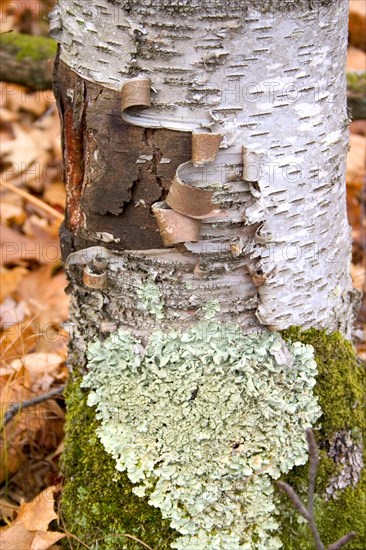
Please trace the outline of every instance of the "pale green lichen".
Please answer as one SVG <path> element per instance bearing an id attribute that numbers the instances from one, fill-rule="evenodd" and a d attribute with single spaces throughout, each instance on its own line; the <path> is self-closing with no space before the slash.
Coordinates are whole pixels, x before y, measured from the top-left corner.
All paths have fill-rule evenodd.
<path id="1" fill-rule="evenodd" d="M 305 464 L 307 457 L 304 433 L 321 415 L 314 392 L 316 369 L 312 347 L 295 342 L 287 346 L 278 334 L 267 332 L 245 336 L 238 325 L 213 322 L 203 322 L 186 331 L 153 332 L 146 347 L 124 330 L 120 330 L 103 342 L 97 341 L 88 348 L 89 372 L 84 378 L 83 385 L 91 389 L 87 404 L 96 406 L 100 426 L 97 431 L 103 445 L 116 461 L 117 470 L 126 471 L 129 478 L 136 485 L 134 492 L 139 496 L 149 495 L 149 504 L 160 509 L 162 514 L 181 535 L 171 546 L 178 549 L 221 549 L 270 550 L 282 547 L 281 540 L 274 534 L 278 529 L 277 512 L 277 495 L 271 482 L 296 465 Z"/>
<path id="2" fill-rule="evenodd" d="M 144 283 L 141 287 L 137 289 L 137 295 L 138 299 L 136 307 L 139 309 L 143 309 L 153 315 L 159 320 L 164 318 L 163 310 L 164 306 L 164 302 L 161 290 L 155 283 L 149 281 Z"/>
<path id="3" fill-rule="evenodd" d="M 210 300 L 202 307 L 202 311 L 204 319 L 207 320 L 211 320 L 215 318 L 216 314 L 220 312 L 220 303 L 218 299 L 213 299 L 215 300 Z"/>

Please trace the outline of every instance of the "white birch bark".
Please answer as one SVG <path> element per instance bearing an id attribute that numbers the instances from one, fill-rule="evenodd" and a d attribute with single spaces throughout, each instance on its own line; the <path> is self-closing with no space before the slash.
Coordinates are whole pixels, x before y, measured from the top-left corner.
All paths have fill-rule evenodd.
<path id="1" fill-rule="evenodd" d="M 203 219 L 199 242 L 165 250 L 128 251 L 115 257 L 109 268 L 109 277 L 115 284 L 112 294 L 124 296 L 124 303 L 115 307 L 114 318 L 130 327 L 153 328 L 156 319 L 147 312 L 135 311 L 136 290 L 146 279 L 146 274 L 158 279 L 168 325 L 184 326 L 198 319 L 207 300 L 217 299 L 221 308 L 216 318 L 223 321 L 234 319 L 248 332 L 261 325 L 276 331 L 294 325 L 322 327 L 351 335 L 353 293 L 349 271 L 350 253 L 350 232 L 346 214 L 345 191 L 345 164 L 348 145 L 345 64 L 347 40 L 347 0 L 320 2 L 311 10 L 308 2 L 215 2 L 147 0 L 142 2 L 68 0 L 61 2 L 52 18 L 53 34 L 61 43 L 61 59 L 82 77 L 117 91 L 132 77 L 149 77 L 152 84 L 152 104 L 150 108 L 124 116 L 133 124 L 146 127 L 222 133 L 223 139 L 216 161 L 202 167 L 186 166 L 183 179 L 195 187 L 215 189 L 214 198 L 224 212 L 220 217 Z M 78 254 L 69 261 L 79 263 Z"/>

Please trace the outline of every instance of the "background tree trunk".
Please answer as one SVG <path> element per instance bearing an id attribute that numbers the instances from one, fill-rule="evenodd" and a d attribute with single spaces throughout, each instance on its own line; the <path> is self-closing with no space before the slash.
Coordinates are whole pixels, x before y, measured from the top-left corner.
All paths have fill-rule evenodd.
<path id="1" fill-rule="evenodd" d="M 127 475 L 118 473 L 97 439 L 94 412 L 85 409 L 85 391 L 80 389 L 78 380 L 87 370 L 86 350 L 89 342 L 106 337 L 122 327 L 145 344 L 155 329 L 184 331 L 209 318 L 223 324 L 235 322 L 245 334 L 266 328 L 278 332 L 292 326 L 340 331 L 350 339 L 355 299 L 349 274 L 350 236 L 345 203 L 345 158 L 348 145 L 345 64 L 347 37 L 347 1 L 264 2 L 205 3 L 188 1 L 143 3 L 101 0 L 96 4 L 62 0 L 52 19 L 53 35 L 61 44 L 55 71 L 55 89 L 62 121 L 67 193 L 67 219 L 60 236 L 72 294 L 70 364 L 76 378 L 69 391 L 69 426 L 64 468 L 67 479 L 63 507 L 68 526 L 88 543 L 105 536 L 105 548 L 131 548 L 139 545 L 122 534 L 136 535 L 156 548 L 168 547 L 175 535 L 157 511 L 132 493 Z M 362 406 L 361 370 L 348 343 L 339 336 L 312 329 L 306 333 L 290 328 L 284 336 L 315 345 L 319 374 L 316 390 L 324 415 L 319 435 L 323 462 L 317 497 L 317 516 L 327 545 L 349 529 L 357 529 L 359 537 L 349 547 L 360 550 L 366 541 L 362 526 L 350 511 L 360 500 Z M 285 548 L 312 548 L 305 529 L 283 500 L 281 537 Z M 206 144 L 200 154 L 197 134 L 219 136 L 220 148 L 210 158 Z M 189 188 L 188 199 L 174 199 L 170 186 L 174 179 Z M 151 82 L 151 105 L 141 111 L 141 89 L 147 77 Z M 291 475 L 299 492 L 304 491 L 304 471 L 296 467 Z M 153 213 L 158 204 L 158 216 L 170 211 L 175 220 L 162 227 Z M 188 237 L 188 225 L 199 229 L 199 238 Z M 338 398 L 346 388 L 343 410 L 337 410 Z M 336 380 L 331 397 L 329 379 Z M 167 245 L 167 236 L 180 235 Z"/>

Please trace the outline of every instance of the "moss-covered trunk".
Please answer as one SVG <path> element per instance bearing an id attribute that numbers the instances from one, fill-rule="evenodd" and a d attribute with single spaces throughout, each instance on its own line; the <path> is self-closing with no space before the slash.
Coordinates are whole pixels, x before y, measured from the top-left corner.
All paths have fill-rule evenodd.
<path id="1" fill-rule="evenodd" d="M 71 297 L 70 384 L 67 397 L 69 416 L 63 466 L 65 478 L 62 507 L 67 526 L 85 545 L 106 549 L 139 548 L 143 543 L 155 548 L 249 550 L 314 548 L 308 528 L 277 489 L 276 480 L 285 475 L 302 497 L 307 491 L 305 429 L 313 425 L 321 455 L 315 507 L 320 536 L 326 546 L 352 529 L 358 533 L 348 547 L 359 550 L 366 544 L 362 518 L 351 513 L 354 507 L 363 510 L 362 489 L 363 372 L 349 343 L 356 300 L 349 273 L 350 240 L 345 201 L 345 164 L 347 129 L 345 58 L 347 35 L 347 1 L 319 1 L 315 6 L 306 0 L 297 3 L 243 0 L 234 4 L 191 2 L 133 2 L 100 0 L 98 4 L 62 0 L 52 19 L 53 34 L 62 44 L 55 68 L 55 89 L 62 121 L 68 211 L 61 238 Z"/>
<path id="2" fill-rule="evenodd" d="M 321 538 L 327 546 L 350 531 L 356 531 L 357 535 L 347 547 L 354 550 L 363 550 L 366 542 L 366 516 L 365 501 L 366 479 L 362 456 L 363 440 L 366 434 L 365 403 L 365 372 L 350 343 L 344 340 L 340 334 L 331 334 L 313 329 L 304 332 L 297 328 L 284 331 L 282 336 L 288 341 L 293 340 L 313 345 L 319 370 L 315 391 L 324 414 L 314 427 L 320 451 L 320 462 L 315 495 L 315 514 Z M 99 539 L 99 548 L 110 550 L 141 548 L 141 543 L 126 536 L 135 537 L 157 550 L 168 548 L 178 535 L 169 527 L 169 521 L 163 520 L 159 511 L 149 505 L 146 498 L 137 497 L 132 491 L 133 486 L 124 472 L 116 472 L 115 462 L 103 447 L 96 433 L 99 423 L 95 418 L 95 410 L 87 406 L 87 393 L 80 388 L 80 377 L 75 375 L 67 390 L 68 419 L 63 468 L 67 482 L 63 491 L 62 510 L 67 525 L 71 532 L 85 543 L 91 545 Z M 279 532 L 285 550 L 313 550 L 315 546 L 309 528 L 286 497 L 278 491 L 280 524 Z M 293 468 L 283 479 L 294 487 L 305 503 L 308 487 L 308 465 Z M 83 548 L 76 544 L 73 540 L 73 548 Z"/>

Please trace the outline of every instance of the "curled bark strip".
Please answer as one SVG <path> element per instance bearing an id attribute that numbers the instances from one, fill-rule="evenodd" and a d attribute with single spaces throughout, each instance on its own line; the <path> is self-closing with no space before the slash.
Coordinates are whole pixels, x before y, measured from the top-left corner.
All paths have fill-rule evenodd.
<path id="1" fill-rule="evenodd" d="M 85 265 L 95 260 L 96 258 L 105 260 L 106 262 L 113 257 L 113 252 L 106 248 L 102 246 L 94 246 L 79 250 L 69 255 L 65 263 L 65 269 L 69 269 L 72 265 Z"/>
<path id="2" fill-rule="evenodd" d="M 182 164 L 178 167 L 165 203 L 160 202 L 153 205 L 153 212 L 158 224 L 162 239 L 165 246 L 170 246 L 187 241 L 198 242 L 200 224 L 196 221 L 209 217 L 216 216 L 220 211 L 212 201 L 214 191 L 198 188 L 194 185 L 195 170 L 187 176 L 189 183 L 184 182 L 179 175 L 180 170 L 185 168 L 198 167 L 215 160 L 222 140 L 222 135 L 206 132 L 192 134 L 192 161 Z M 150 90 L 152 85 L 148 77 L 137 77 L 130 80 L 123 85 L 121 95 L 122 118 L 132 124 L 136 122 L 128 115 L 131 108 L 145 109 L 151 106 Z"/>
<path id="3" fill-rule="evenodd" d="M 186 216 L 197 219 L 203 219 L 215 216 L 221 211 L 216 207 L 220 205 L 212 203 L 213 191 L 198 188 L 193 186 L 193 182 L 189 184 L 183 182 L 178 172 L 193 165 L 190 161 L 179 166 L 166 199 L 167 204 L 175 211 Z M 192 179 L 188 175 L 186 179 Z"/>
<path id="4" fill-rule="evenodd" d="M 198 241 L 201 222 L 199 220 L 185 216 L 171 209 L 163 202 L 158 202 L 153 205 L 152 210 L 157 222 L 163 242 L 165 246 L 170 246 L 187 241 Z"/>
<path id="5" fill-rule="evenodd" d="M 194 188 L 186 184 L 180 180 L 176 176 L 173 181 L 168 195 L 166 200 L 169 206 L 181 214 L 198 219 L 206 218 L 217 214 L 217 210 L 214 210 L 214 206 L 211 201 L 213 193 L 209 191 Z"/>
<path id="6" fill-rule="evenodd" d="M 211 162 L 215 160 L 222 140 L 222 135 L 218 134 L 210 133 L 192 133 L 192 161 L 194 166 L 198 166 L 202 165 L 207 162 Z"/>
<path id="7" fill-rule="evenodd" d="M 92 267 L 88 265 L 84 267 L 83 276 L 83 282 L 85 286 L 94 289 L 103 289 L 107 287 L 108 283 L 107 271 L 103 270 L 97 270 L 92 268 Z"/>
<path id="8" fill-rule="evenodd" d="M 137 77 L 132 79 L 131 79 L 123 85 L 121 93 L 121 100 L 122 112 L 126 111 L 133 107 L 137 107 L 142 110 L 151 106 L 150 89 L 150 80 L 146 77 Z"/>

